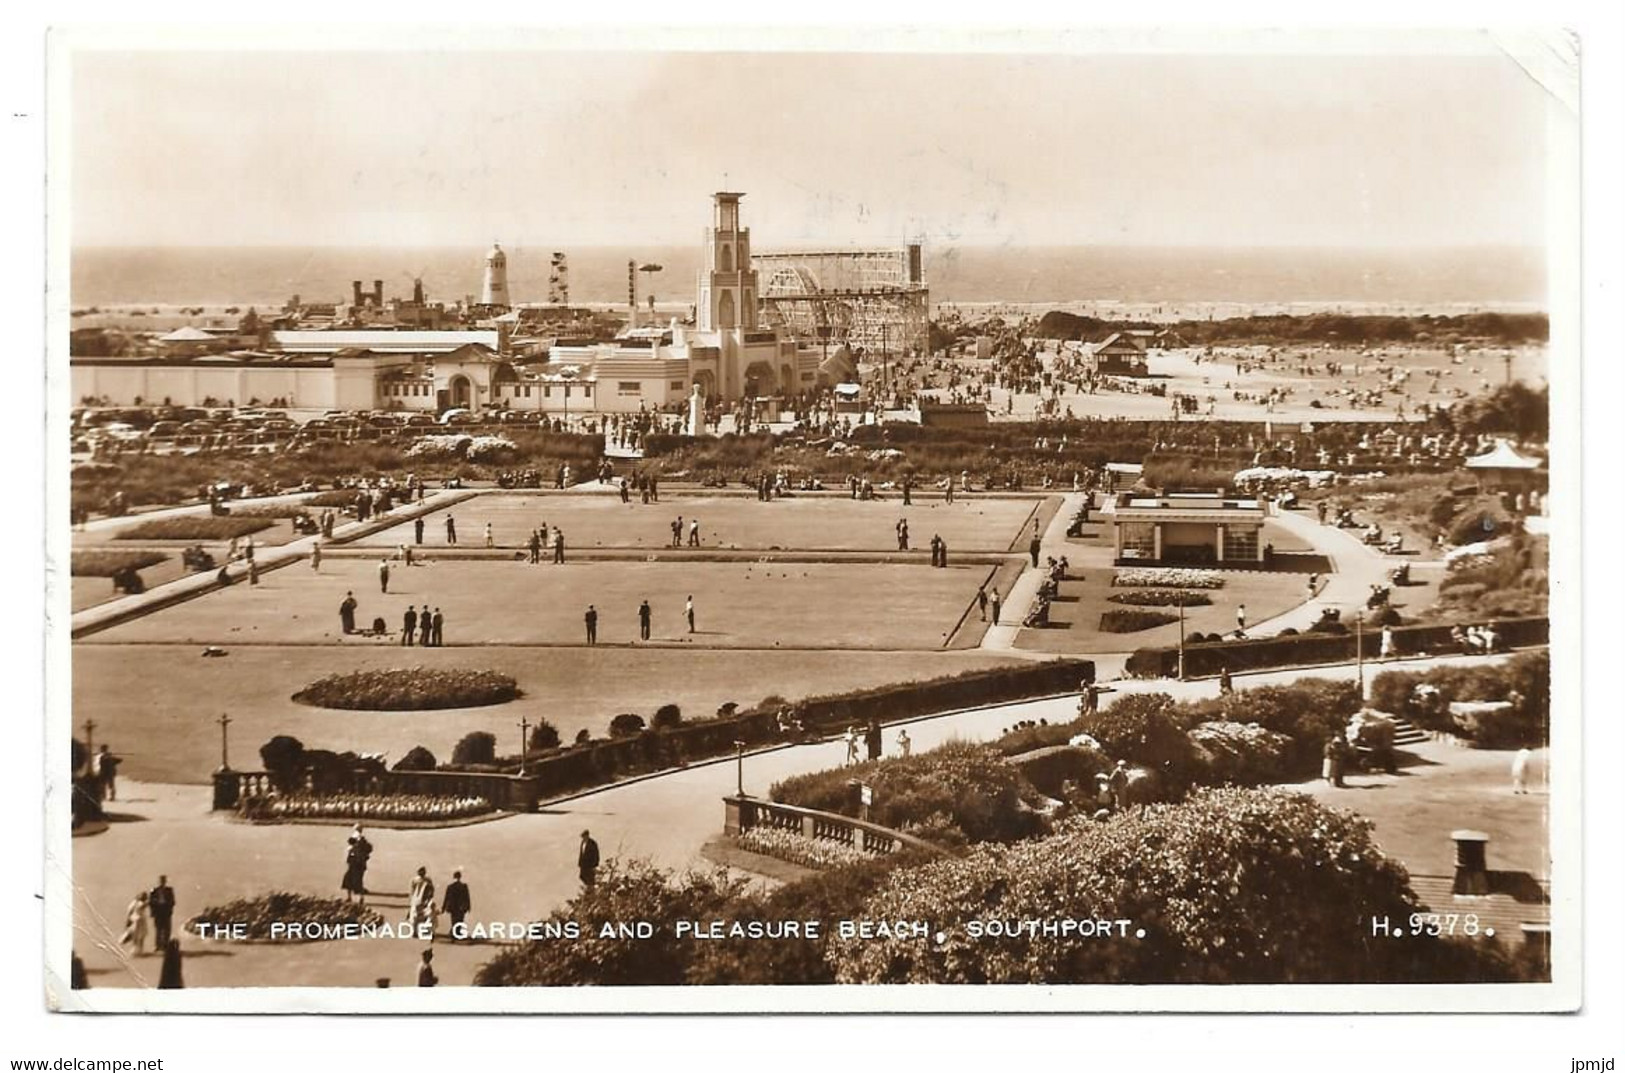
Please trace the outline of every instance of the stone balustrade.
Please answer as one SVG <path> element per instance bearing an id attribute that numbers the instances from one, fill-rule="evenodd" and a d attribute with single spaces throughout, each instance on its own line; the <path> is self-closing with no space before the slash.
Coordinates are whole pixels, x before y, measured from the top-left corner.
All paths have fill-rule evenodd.
<path id="1" fill-rule="evenodd" d="M 754 827 L 765 826 L 794 832 L 809 838 L 838 842 L 876 855 L 897 852 L 907 847 L 941 854 L 941 848 L 911 835 L 852 817 L 739 795 L 725 797 L 725 833 L 734 837 Z"/>

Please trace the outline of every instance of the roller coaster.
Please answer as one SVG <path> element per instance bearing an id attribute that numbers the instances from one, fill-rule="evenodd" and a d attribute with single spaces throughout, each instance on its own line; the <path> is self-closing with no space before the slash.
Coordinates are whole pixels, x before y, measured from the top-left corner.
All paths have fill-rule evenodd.
<path id="1" fill-rule="evenodd" d="M 858 355 L 925 353 L 928 345 L 929 292 L 923 278 L 921 247 L 917 244 L 894 248 L 829 251 L 754 252 L 751 265 L 759 274 L 763 318 L 768 326 L 780 328 L 804 345 L 833 347 L 845 345 Z"/>

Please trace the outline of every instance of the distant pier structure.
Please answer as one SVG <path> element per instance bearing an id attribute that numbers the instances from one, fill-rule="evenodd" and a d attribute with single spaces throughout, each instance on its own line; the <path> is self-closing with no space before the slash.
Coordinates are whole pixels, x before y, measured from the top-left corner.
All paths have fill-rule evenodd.
<path id="1" fill-rule="evenodd" d="M 751 261 L 761 280 L 760 296 L 764 322 L 793 336 L 803 346 L 843 346 L 872 355 L 898 355 L 928 352 L 929 291 L 924 279 L 922 249 L 918 243 L 898 247 L 831 251 L 752 252 Z"/>

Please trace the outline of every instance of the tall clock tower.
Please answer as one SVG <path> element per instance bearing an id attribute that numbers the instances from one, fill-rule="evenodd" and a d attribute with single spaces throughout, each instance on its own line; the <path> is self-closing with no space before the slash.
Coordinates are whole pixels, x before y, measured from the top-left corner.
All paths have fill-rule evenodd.
<path id="1" fill-rule="evenodd" d="M 757 300 L 758 288 L 757 273 L 750 266 L 749 229 L 739 226 L 739 204 L 743 193 L 717 192 L 714 196 L 713 225 L 706 231 L 705 256 L 699 283 L 698 328 L 703 331 L 755 330 L 758 326 Z"/>

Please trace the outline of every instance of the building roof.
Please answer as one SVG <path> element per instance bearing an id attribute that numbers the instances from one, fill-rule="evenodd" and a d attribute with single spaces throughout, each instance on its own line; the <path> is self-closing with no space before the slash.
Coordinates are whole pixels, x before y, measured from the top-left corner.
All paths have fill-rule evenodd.
<path id="1" fill-rule="evenodd" d="M 1521 455 L 1504 440 L 1499 440 L 1493 449 L 1485 454 L 1466 459 L 1464 464 L 1467 468 L 1478 469 L 1498 469 L 1529 470 L 1539 468 L 1542 464 L 1539 460 Z"/>
<path id="2" fill-rule="evenodd" d="M 1119 521 L 1195 521 L 1219 524 L 1233 522 L 1262 522 L 1266 514 L 1256 499 L 1226 499 L 1216 496 L 1174 494 L 1170 495 L 1132 498 L 1127 503 L 1116 508 L 1115 515 Z"/>
<path id="3" fill-rule="evenodd" d="M 477 344 L 496 351 L 500 344 L 497 330 L 289 330 L 271 332 L 273 343 L 282 351 L 297 353 L 331 353 L 348 349 L 369 350 L 376 353 L 446 353 L 470 344 Z"/>
<path id="4" fill-rule="evenodd" d="M 1131 354 L 1143 357 L 1146 347 L 1146 340 L 1139 333 L 1129 332 L 1115 332 L 1094 346 L 1091 353 L 1097 355 L 1108 352 L 1116 354 Z"/>
<path id="5" fill-rule="evenodd" d="M 217 336 L 189 325 L 178 328 L 171 332 L 160 337 L 159 341 L 167 343 L 200 342 L 213 342 Z"/>

